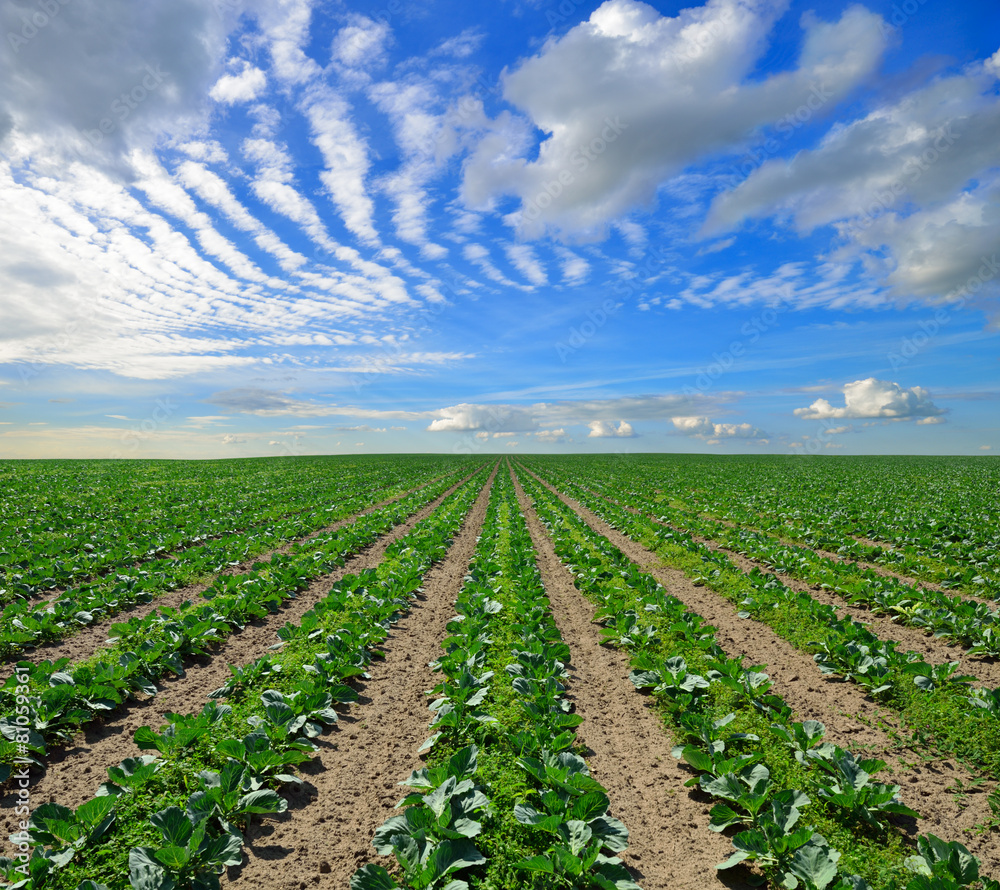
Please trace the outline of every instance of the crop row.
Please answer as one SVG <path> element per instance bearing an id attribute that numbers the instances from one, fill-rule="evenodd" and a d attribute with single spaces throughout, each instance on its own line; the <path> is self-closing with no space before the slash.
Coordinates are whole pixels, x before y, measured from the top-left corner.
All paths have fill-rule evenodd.
<path id="1" fill-rule="evenodd" d="M 278 793 L 284 786 L 301 782 L 296 772 L 317 747 L 313 740 L 338 722 L 335 704 L 357 700 L 357 692 L 347 682 L 366 673 L 366 666 L 400 614 L 408 608 L 430 566 L 441 559 L 484 483 L 485 470 L 455 492 L 405 537 L 390 546 L 379 568 L 345 577 L 295 625 L 286 625 L 275 650 L 240 670 L 213 696 L 229 699 L 223 706 L 212 700 L 198 714 L 167 714 L 168 724 L 158 731 L 144 726 L 134 733 L 138 749 L 155 752 L 131 758 L 111 770 L 96 797 L 73 810 L 50 803 L 37 808 L 15 840 L 34 850 L 28 861 L 0 860 L 0 867 L 14 890 L 99 890 L 128 881 L 135 890 L 218 889 L 220 873 L 242 860 L 243 830 L 253 815 L 285 811 L 287 803 Z"/>
<path id="2" fill-rule="evenodd" d="M 832 606 L 818 602 L 807 593 L 793 591 L 773 575 L 755 570 L 745 574 L 723 554 L 697 542 L 680 530 L 663 526 L 584 490 L 574 490 L 580 501 L 615 529 L 651 549 L 668 564 L 686 572 L 696 582 L 716 590 L 740 608 L 740 617 L 759 619 L 792 645 L 812 653 L 821 671 L 858 684 L 880 702 L 898 711 L 918 742 L 932 745 L 940 754 L 957 756 L 992 777 L 1000 766 L 1000 689 L 971 688 L 971 678 L 956 674 L 957 662 L 932 666 L 913 651 L 900 651 L 895 642 L 882 640 L 862 624 L 849 618 L 839 618 Z"/>
<path id="3" fill-rule="evenodd" d="M 980 880 L 977 861 L 959 844 L 929 835 L 918 840 L 916 855 L 905 858 L 901 836 L 889 819 L 894 815 L 913 813 L 898 800 L 898 786 L 877 782 L 874 775 L 885 763 L 862 759 L 822 740 L 823 725 L 811 720 L 797 721 L 760 666 L 744 667 L 741 658 L 729 658 L 715 641 L 714 628 L 669 593 L 527 474 L 522 479 L 554 541 L 557 554 L 573 570 L 578 588 L 598 605 L 597 618 L 605 624 L 607 640 L 629 651 L 634 669 L 631 678 L 638 689 L 651 689 L 676 737 L 684 742 L 674 750 L 695 772 L 691 783 L 718 801 L 710 813 L 713 831 L 736 829 L 733 854 L 719 869 L 751 863 L 779 886 L 847 890 L 869 887 L 946 888 L 974 885 Z M 981 887 L 1000 887 L 983 877 Z"/>
<path id="4" fill-rule="evenodd" d="M 870 569 L 822 556 L 807 548 L 784 544 L 774 537 L 743 527 L 731 527 L 717 521 L 671 509 L 636 492 L 613 493 L 605 486 L 593 485 L 603 497 L 642 511 L 662 523 L 690 534 L 708 538 L 720 545 L 764 564 L 777 573 L 789 575 L 833 592 L 852 604 L 863 604 L 877 614 L 890 615 L 897 621 L 959 644 L 973 655 L 992 657 L 1000 656 L 1000 611 L 985 604 L 884 576 Z M 574 491 L 583 491 L 583 486 L 560 478 L 560 484 Z"/>
<path id="5" fill-rule="evenodd" d="M 352 890 L 437 887 L 446 883 L 449 890 L 478 886 L 501 888 L 599 887 L 608 890 L 639 890 L 615 854 L 625 849 L 629 832 L 610 812 L 607 792 L 590 774 L 585 760 L 572 750 L 579 719 L 564 696 L 569 652 L 553 622 L 525 522 L 519 511 L 508 473 L 496 479 L 484 528 L 442 646 L 444 653 L 432 666 L 445 677 L 433 690 L 429 765 L 400 783 L 415 789 L 400 802 L 401 814 L 392 817 L 375 833 L 374 846 L 380 855 L 395 855 L 401 869 L 398 880 L 377 864 L 364 865 L 351 880 Z"/>
<path id="6" fill-rule="evenodd" d="M 358 465 L 309 465 L 266 474 L 244 466 L 241 472 L 225 472 L 224 465 L 177 474 L 176 470 L 158 473 L 158 465 L 148 465 L 129 480 L 117 479 L 112 487 L 73 492 L 68 474 L 47 478 L 45 486 L 31 471 L 18 475 L 4 495 L 6 520 L 0 528 L 0 588 L 7 590 L 2 596 L 29 595 L 60 587 L 220 537 L 253 528 L 275 525 L 310 530 L 309 520 L 323 519 L 323 509 L 335 509 L 344 492 L 398 489 L 402 492 L 445 470 L 442 462 L 415 470 L 405 463 L 363 462 Z M 313 514 L 297 524 L 294 517 L 307 512 Z"/>
<path id="7" fill-rule="evenodd" d="M 241 575 L 220 576 L 205 593 L 206 603 L 187 603 L 179 609 L 165 609 L 110 626 L 111 644 L 74 666 L 66 659 L 32 665 L 23 662 L 0 691 L 0 764 L 10 764 L 19 751 L 17 741 L 22 739 L 34 758 L 44 755 L 48 744 L 69 740 L 80 727 L 140 694 L 156 694 L 155 682 L 168 673 L 183 675 L 185 659 L 206 652 L 249 621 L 277 612 L 285 599 L 293 597 L 315 579 L 343 565 L 347 556 L 356 553 L 440 495 L 451 484 L 446 480 L 358 518 L 354 523 L 316 538 L 287 554 L 278 554 Z M 18 674 L 29 674 L 30 684 L 20 684 Z"/>
<path id="8" fill-rule="evenodd" d="M 184 550 L 175 558 L 162 558 L 139 566 L 125 568 L 108 577 L 85 583 L 64 592 L 51 602 L 31 603 L 25 599 L 19 599 L 6 605 L 0 613 L 3 629 L 0 633 L 0 655 L 10 656 L 42 643 L 63 639 L 82 628 L 111 617 L 129 606 L 151 602 L 158 594 L 178 588 L 194 579 L 217 573 L 226 567 L 267 551 L 280 542 L 305 536 L 371 506 L 379 497 L 369 489 L 343 495 L 337 504 L 276 523 L 266 530 L 224 537 Z M 437 482 L 430 490 L 443 490 L 467 471 L 462 471 Z"/>
<path id="9" fill-rule="evenodd" d="M 607 459 L 567 462 L 553 460 L 549 464 L 592 479 L 610 479 L 618 492 L 662 490 L 664 504 L 698 514 L 708 514 L 862 560 L 871 561 L 948 586 L 959 586 L 971 593 L 1000 594 L 1000 521 L 992 494 L 1000 483 L 996 462 L 985 458 L 858 458 L 847 461 L 768 457 L 707 459 L 642 456 L 608 465 Z"/>

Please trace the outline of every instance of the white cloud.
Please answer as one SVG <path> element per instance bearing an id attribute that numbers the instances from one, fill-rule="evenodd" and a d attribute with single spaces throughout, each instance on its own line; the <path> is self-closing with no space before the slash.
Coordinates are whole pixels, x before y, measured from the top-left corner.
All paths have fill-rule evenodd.
<path id="1" fill-rule="evenodd" d="M 387 22 L 374 20 L 363 15 L 352 15 L 348 24 L 338 30 L 332 42 L 332 56 L 335 61 L 348 68 L 353 69 L 378 67 L 384 64 L 387 46 L 391 39 L 391 32 Z"/>
<path id="2" fill-rule="evenodd" d="M 548 430 L 543 430 L 536 432 L 535 436 L 538 440 L 551 443 L 560 443 L 566 441 L 566 434 L 563 428 Z"/>
<path id="3" fill-rule="evenodd" d="M 856 120 L 834 126 L 816 148 L 799 151 L 790 159 L 771 159 L 750 174 L 741 184 L 715 198 L 702 233 L 713 234 L 730 230 L 745 220 L 768 217 L 790 218 L 799 231 L 807 233 L 822 225 L 834 225 L 844 244 L 835 256 L 842 260 L 862 259 L 867 269 L 891 286 L 894 297 L 939 299 L 960 290 L 993 257 L 985 271 L 992 284 L 988 290 L 997 293 L 996 232 L 1000 223 L 1000 178 L 996 174 L 996 145 L 1000 122 L 1000 99 L 995 88 L 999 72 L 989 63 L 973 63 L 956 75 L 941 77 Z"/>
<path id="4" fill-rule="evenodd" d="M 736 149 L 757 129 L 798 111 L 837 102 L 873 71 L 884 49 L 879 17 L 857 5 L 849 7 L 836 23 L 824 23 L 809 15 L 802 17 L 805 34 L 796 69 L 761 78 L 752 75 L 771 29 L 786 4 L 761 0 L 711 0 L 704 6 L 682 10 L 676 17 L 661 16 L 654 8 L 637 0 L 607 0 L 584 22 L 546 43 L 538 54 L 504 77 L 504 97 L 524 112 L 528 121 L 502 113 L 488 128 L 464 168 L 463 197 L 471 206 L 486 206 L 505 193 L 521 200 L 520 233 L 536 238 L 550 228 L 568 235 L 600 237 L 606 225 L 636 206 L 651 203 L 663 181 L 709 153 Z M 534 127 L 547 134 L 534 160 L 527 160 L 535 146 Z"/>
<path id="5" fill-rule="evenodd" d="M 898 383 L 868 378 L 847 384 L 843 388 L 845 403 L 843 407 L 835 407 L 826 399 L 817 399 L 809 407 L 794 409 L 795 415 L 810 420 L 845 418 L 884 418 L 905 419 L 923 417 L 935 417 L 945 412 L 933 403 L 927 390 L 921 387 L 903 388 Z"/>
<path id="6" fill-rule="evenodd" d="M 432 432 L 457 432 L 477 430 L 487 430 L 491 432 L 517 432 L 534 429 L 537 425 L 535 417 L 527 410 L 516 406 L 462 404 L 430 412 L 436 417 L 426 429 Z"/>
<path id="7" fill-rule="evenodd" d="M 937 416 L 931 416 L 927 417 L 923 417 L 915 422 L 919 425 L 933 425 L 946 423 L 945 417 Z"/>
<path id="8" fill-rule="evenodd" d="M 763 431 L 748 423 L 735 424 L 714 422 L 706 416 L 691 416 L 676 416 L 671 418 L 674 427 L 681 434 L 705 440 L 710 444 L 719 444 L 720 440 L 727 438 L 750 439 L 761 439 L 767 435 Z"/>
<path id="9" fill-rule="evenodd" d="M 242 444 L 247 441 L 245 437 L 233 434 L 227 434 L 221 439 L 223 445 Z"/>
<path id="10" fill-rule="evenodd" d="M 309 43 L 313 0 L 256 0 L 253 5 L 258 21 L 268 43 L 273 63 L 273 70 L 281 81 L 290 85 L 305 83 L 318 77 L 321 73 L 321 67 L 306 54 L 304 48 Z"/>
<path id="11" fill-rule="evenodd" d="M 445 247 L 431 241 L 428 231 L 429 225 L 428 217 L 433 201 L 429 189 L 430 182 L 440 171 L 442 164 L 454 149 L 438 107 L 441 103 L 438 95 L 439 85 L 432 80 L 411 74 L 404 81 L 379 83 L 368 89 L 368 96 L 391 121 L 394 135 L 404 161 L 398 169 L 382 177 L 378 184 L 394 201 L 393 221 L 398 236 L 408 242 L 419 246 L 424 258 L 441 259 L 448 253 Z"/>
<path id="12" fill-rule="evenodd" d="M 600 420 L 595 420 L 588 423 L 590 430 L 588 434 L 588 438 L 632 438 L 636 437 L 632 425 L 624 421 L 620 421 L 617 427 L 612 423 Z"/>
<path id="13" fill-rule="evenodd" d="M 463 249 L 463 255 L 465 259 L 477 265 L 486 276 L 497 283 L 506 287 L 525 289 L 526 286 L 517 284 L 505 276 L 490 259 L 489 251 L 482 245 L 478 244 L 466 244 Z"/>
<path id="14" fill-rule="evenodd" d="M 341 214 L 347 228 L 367 244 L 378 244 L 379 239 L 373 223 L 374 204 L 367 192 L 365 182 L 370 166 L 367 145 L 357 132 L 351 114 L 351 108 L 340 96 L 325 86 L 314 86 L 308 93 L 302 109 L 310 124 L 313 142 L 323 155 L 325 168 L 320 174 L 320 178 Z"/>
<path id="15" fill-rule="evenodd" d="M 590 265 L 584 258 L 566 248 L 557 246 L 556 252 L 562 260 L 562 271 L 564 283 L 571 285 L 581 284 L 589 277 Z"/>
<path id="16" fill-rule="evenodd" d="M 986 451 L 992 450 L 992 446 L 990 445 L 983 445 L 979 447 L 979 450 Z"/>
<path id="17" fill-rule="evenodd" d="M 266 88 L 267 80 L 264 72 L 243 59 L 243 69 L 237 74 L 225 75 L 218 80 L 209 92 L 210 97 L 218 102 L 231 105 L 255 100 Z"/>
<path id="18" fill-rule="evenodd" d="M 530 246 L 523 244 L 510 244 L 505 246 L 505 251 L 510 262 L 532 285 L 543 286 L 548 283 L 547 276 L 535 253 Z"/>

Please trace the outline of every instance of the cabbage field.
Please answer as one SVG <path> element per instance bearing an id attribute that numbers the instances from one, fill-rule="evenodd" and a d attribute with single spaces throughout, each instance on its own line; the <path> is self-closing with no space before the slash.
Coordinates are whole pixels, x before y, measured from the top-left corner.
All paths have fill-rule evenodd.
<path id="1" fill-rule="evenodd" d="M 216 888 L 415 890 L 798 888 L 805 890 L 1000 890 L 1000 462 L 990 458 L 844 458 L 642 455 L 497 457 L 484 454 L 290 458 L 207 462 L 119 461 L 0 462 L 3 504 L 0 555 L 0 792 L 4 827 L 0 871 L 4 886 L 34 890 L 208 890 Z"/>

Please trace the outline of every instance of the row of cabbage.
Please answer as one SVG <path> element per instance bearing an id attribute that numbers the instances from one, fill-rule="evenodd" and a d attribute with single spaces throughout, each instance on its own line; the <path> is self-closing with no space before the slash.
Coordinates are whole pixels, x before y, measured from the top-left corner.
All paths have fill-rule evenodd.
<path id="1" fill-rule="evenodd" d="M 390 545 L 379 568 L 342 578 L 296 625 L 285 625 L 273 650 L 238 671 L 197 714 L 167 714 L 168 723 L 157 730 L 144 726 L 135 732 L 136 747 L 148 753 L 130 758 L 111 770 L 94 798 L 73 810 L 55 803 L 40 805 L 13 840 L 26 851 L 23 859 L 0 859 L 0 872 L 14 890 L 100 890 L 128 885 L 137 890 L 217 890 L 221 873 L 242 861 L 243 832 L 253 816 L 287 810 L 281 789 L 303 782 L 298 773 L 316 749 L 315 739 L 338 723 L 336 705 L 358 700 L 351 679 L 366 676 L 366 667 L 398 617 L 407 610 L 429 568 L 443 557 L 485 482 L 485 470 L 448 497 L 407 535 Z"/>
<path id="2" fill-rule="evenodd" d="M 789 575 L 832 592 L 855 605 L 862 604 L 877 614 L 884 614 L 905 625 L 914 627 L 962 646 L 970 655 L 992 657 L 1000 656 L 1000 610 L 984 603 L 880 574 L 869 568 L 823 556 L 808 548 L 785 544 L 776 537 L 741 526 L 734 527 L 718 521 L 671 508 L 637 491 L 623 493 L 599 479 L 588 479 L 584 486 L 559 475 L 560 484 L 571 486 L 575 492 L 586 486 L 614 501 L 642 511 L 661 522 L 690 534 L 710 539 L 724 547 L 763 564 L 777 573 Z"/>
<path id="3" fill-rule="evenodd" d="M 0 527 L 0 603 L 21 596 L 30 596 L 103 575 L 223 536 L 228 538 L 251 529 L 260 529 L 255 538 L 275 540 L 279 530 L 289 537 L 305 533 L 335 520 L 343 495 L 371 491 L 404 491 L 455 468 L 456 461 L 432 460 L 423 461 L 326 458 L 297 461 L 232 461 L 197 463 L 157 462 L 67 462 L 20 464 L 19 472 L 6 474 L 3 517 Z"/>
<path id="4" fill-rule="evenodd" d="M 615 529 L 655 551 L 665 562 L 686 572 L 698 584 L 705 584 L 738 605 L 740 617 L 763 621 L 794 646 L 811 652 L 821 671 L 861 685 L 870 695 L 899 712 L 919 745 L 929 745 L 943 756 L 956 756 L 992 777 L 1000 768 L 1000 690 L 972 686 L 972 678 L 958 673 L 959 661 L 933 665 L 913 651 L 901 651 L 895 642 L 882 640 L 863 624 L 848 617 L 840 618 L 833 606 L 819 602 L 807 593 L 791 590 L 774 575 L 755 569 L 745 574 L 725 554 L 693 539 L 689 534 L 630 511 L 573 483 L 560 484 Z"/>
<path id="5" fill-rule="evenodd" d="M 569 650 L 556 628 L 535 560 L 530 536 L 518 506 L 509 474 L 498 474 L 484 528 L 442 644 L 444 654 L 431 666 L 445 677 L 433 690 L 431 737 L 427 740 L 428 764 L 400 783 L 413 790 L 399 802 L 400 811 L 376 831 L 374 839 L 375 852 L 398 860 L 398 877 L 376 862 L 364 866 L 352 877 L 351 890 L 445 887 L 449 890 L 465 890 L 469 886 L 516 888 L 586 887 L 607 890 L 639 890 L 617 855 L 627 847 L 628 833 L 624 825 L 609 814 L 610 798 L 576 751 L 575 727 L 581 722 L 565 696 Z"/>
<path id="6" fill-rule="evenodd" d="M 553 461 L 584 477 L 611 480 L 618 492 L 662 492 L 664 503 L 696 515 L 708 514 L 860 560 L 872 562 L 943 585 L 993 597 L 1000 595 L 1000 516 L 993 493 L 1000 484 L 1000 465 L 992 458 L 925 458 L 869 457 L 821 459 L 740 456 L 718 457 L 643 455 L 608 463 L 606 458 Z"/>
<path id="7" fill-rule="evenodd" d="M 254 531 L 224 536 L 184 550 L 175 557 L 164 557 L 134 566 L 120 568 L 111 575 L 72 587 L 47 602 L 33 602 L 26 598 L 17 598 L 5 605 L 0 613 L 0 656 L 10 657 L 38 645 L 63 639 L 82 628 L 104 620 L 133 605 L 150 603 L 160 594 L 180 588 L 275 548 L 284 542 L 304 537 L 365 509 L 385 497 L 387 493 L 365 489 L 342 493 L 335 505 L 325 505 Z M 447 476 L 436 484 L 452 484 L 468 472 L 467 468 Z M 408 483 L 406 489 L 387 492 L 390 498 L 414 488 Z"/>
<path id="8" fill-rule="evenodd" d="M 340 529 L 316 538 L 286 554 L 277 554 L 243 574 L 219 576 L 204 593 L 205 601 L 187 602 L 178 609 L 163 609 L 109 627 L 109 644 L 75 665 L 64 659 L 37 663 L 21 662 L 0 691 L 0 778 L 5 779 L 11 764 L 20 757 L 39 762 L 50 745 L 67 742 L 83 726 L 107 714 L 138 695 L 155 695 L 157 681 L 168 674 L 183 675 L 186 660 L 209 651 L 219 642 L 251 621 L 276 613 L 286 599 L 293 598 L 312 581 L 344 565 L 346 558 L 362 549 L 438 497 L 453 484 L 446 479 L 367 514 Z M 29 683 L 19 682 L 27 675 Z"/>
<path id="9" fill-rule="evenodd" d="M 948 890 L 969 885 L 996 890 L 1000 885 L 979 873 L 978 863 L 963 845 L 928 835 L 920 838 L 914 851 L 909 851 L 892 818 L 915 814 L 898 799 L 898 786 L 875 779 L 884 762 L 861 757 L 823 741 L 824 727 L 815 720 L 797 720 L 759 665 L 744 666 L 742 657 L 732 658 L 716 643 L 714 628 L 665 590 L 532 477 L 520 476 L 555 544 L 557 554 L 573 570 L 578 588 L 594 601 L 608 641 L 629 650 L 634 668 L 631 678 L 638 690 L 651 689 L 679 742 L 673 753 L 692 768 L 691 782 L 717 801 L 711 810 L 709 829 L 732 834 L 734 853 L 718 868 L 752 867 L 777 886 L 813 890 L 860 890 L 867 887 Z"/>

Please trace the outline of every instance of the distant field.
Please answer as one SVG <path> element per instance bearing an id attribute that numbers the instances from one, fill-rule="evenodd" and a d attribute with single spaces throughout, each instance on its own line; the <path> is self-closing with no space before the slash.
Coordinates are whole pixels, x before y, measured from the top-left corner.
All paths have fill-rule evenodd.
<path id="1" fill-rule="evenodd" d="M 686 455 L 467 457 L 411 455 L 216 461 L 2 461 L 0 767 L 7 846 L 0 861 L 7 883 L 39 890 L 257 888 L 617 888 L 794 887 L 839 890 L 1000 890 L 1000 628 L 1000 461 L 988 458 L 703 457 Z"/>

